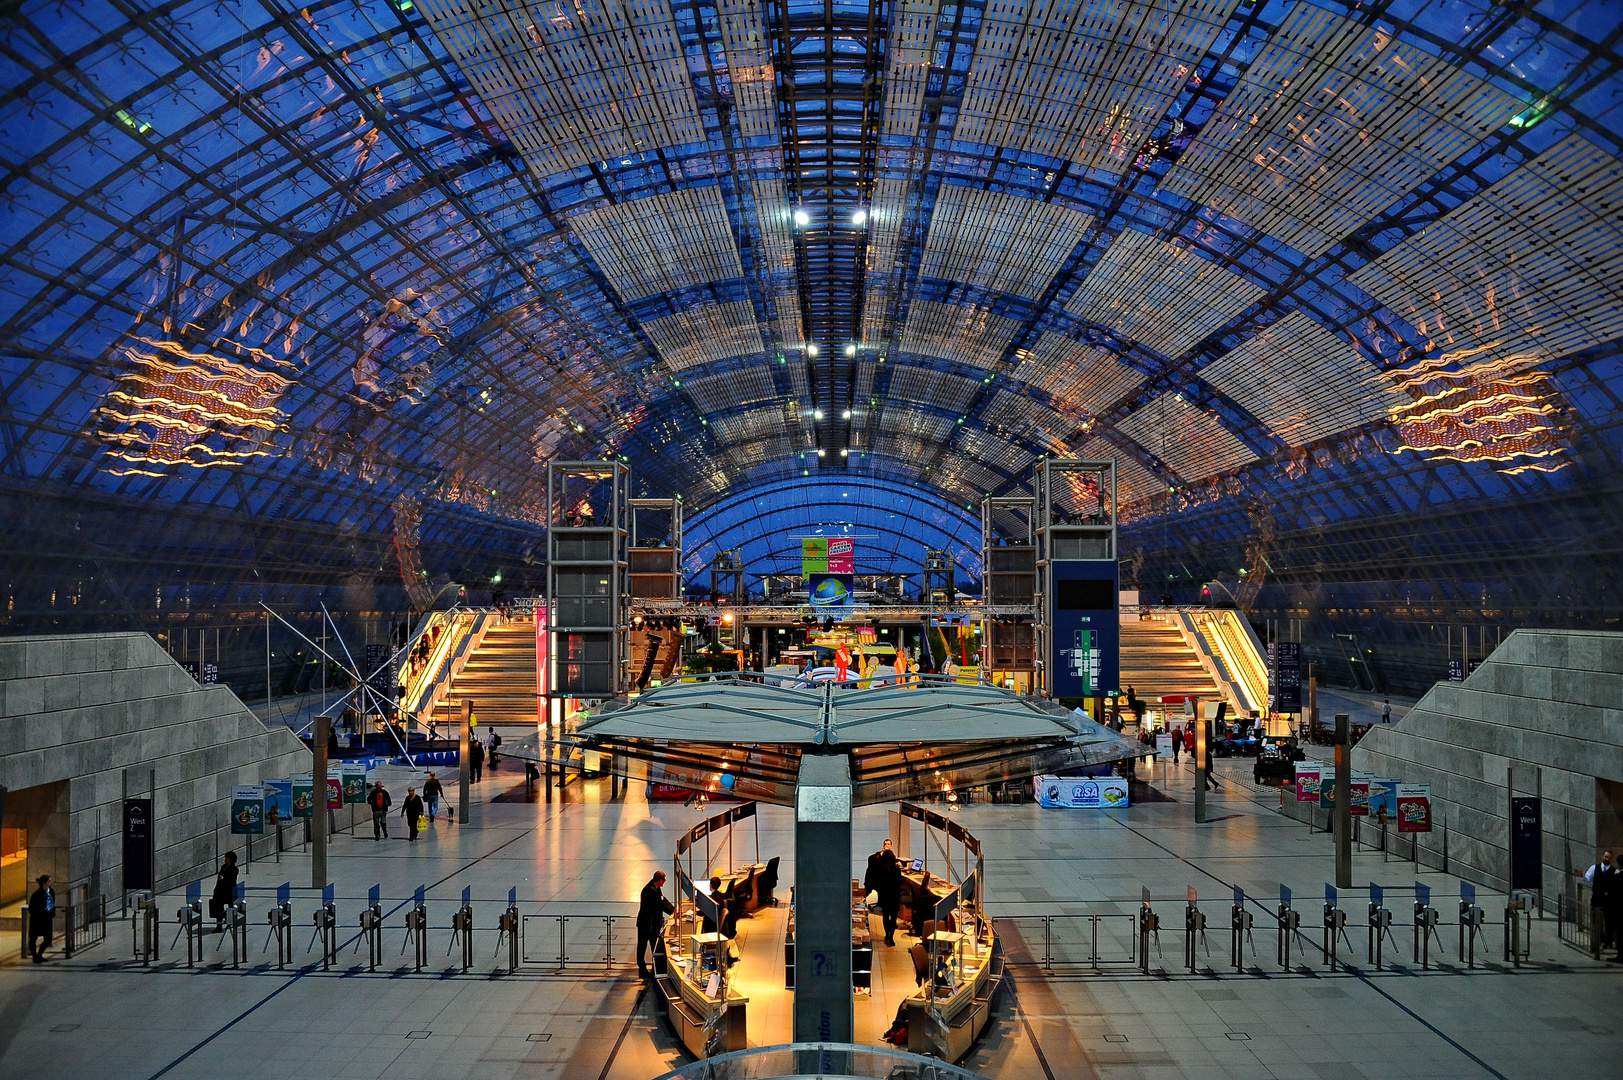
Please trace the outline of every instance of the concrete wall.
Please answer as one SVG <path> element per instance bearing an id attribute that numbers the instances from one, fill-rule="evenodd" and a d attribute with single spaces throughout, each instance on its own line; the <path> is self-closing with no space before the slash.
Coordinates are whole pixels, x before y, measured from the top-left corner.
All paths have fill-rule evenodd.
<path id="1" fill-rule="evenodd" d="M 1517 630 L 1463 683 L 1437 683 L 1397 725 L 1374 727 L 1352 752 L 1353 769 L 1432 785 L 1434 814 L 1448 826 L 1449 870 L 1502 889 L 1508 878 L 1507 768 L 1513 769 L 1516 794 L 1532 794 L 1542 785 L 1544 886 L 1547 904 L 1561 893 L 1569 866 L 1587 867 L 1594 859 L 1597 842 L 1597 780 L 1623 781 L 1623 633 Z M 1440 866 L 1442 835 L 1440 829 L 1420 839 L 1423 862 Z"/>
<path id="2" fill-rule="evenodd" d="M 287 728 L 268 729 L 224 686 L 201 687 L 146 634 L 122 633 L 0 639 L 0 783 L 13 791 L 67 780 L 67 851 L 40 849 L 40 859 L 55 859 L 57 886 L 92 884 L 99 868 L 99 892 L 117 899 L 122 883 L 122 800 L 127 769 L 131 795 L 144 795 L 153 770 L 156 775 L 156 870 L 160 890 L 213 873 L 217 822 L 223 851 L 229 843 L 229 789 L 310 769 L 309 754 Z M 36 858 L 30 837 L 30 864 Z"/>

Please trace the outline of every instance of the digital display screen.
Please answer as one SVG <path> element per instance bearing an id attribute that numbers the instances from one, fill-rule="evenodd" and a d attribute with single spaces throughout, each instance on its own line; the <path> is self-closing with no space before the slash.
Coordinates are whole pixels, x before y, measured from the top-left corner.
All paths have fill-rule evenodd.
<path id="1" fill-rule="evenodd" d="M 1116 606 L 1116 583 L 1112 580 L 1061 580 L 1057 582 L 1056 605 L 1058 610 L 1114 610 Z"/>

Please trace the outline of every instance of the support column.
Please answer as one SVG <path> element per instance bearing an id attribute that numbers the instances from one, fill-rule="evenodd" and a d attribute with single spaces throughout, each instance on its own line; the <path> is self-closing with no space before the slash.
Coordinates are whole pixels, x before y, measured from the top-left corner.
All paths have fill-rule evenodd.
<path id="1" fill-rule="evenodd" d="M 849 760 L 844 754 L 805 754 L 801 760 L 796 792 L 795 872 L 795 983 L 792 1034 L 793 1042 L 853 1042 L 854 1032 L 851 962 L 851 825 L 852 793 Z"/>
<path id="2" fill-rule="evenodd" d="M 1351 834 L 1352 826 L 1350 776 L 1350 718 L 1348 714 L 1335 714 L 1334 792 L 1335 802 L 1333 809 L 1334 827 L 1336 887 L 1340 889 L 1352 888 L 1352 855 Z"/>
<path id="3" fill-rule="evenodd" d="M 1201 700 L 1195 697 L 1193 728 L 1195 743 L 1192 756 L 1194 779 L 1194 819 L 1196 824 L 1204 823 L 1206 819 L 1206 775 L 1204 767 L 1210 748 L 1207 733 L 1206 723 L 1201 713 Z"/>
<path id="4" fill-rule="evenodd" d="M 459 722 L 459 778 L 458 815 L 461 822 L 465 823 L 469 822 L 471 802 L 471 734 L 473 703 L 471 699 L 464 699 L 461 704 L 461 714 Z"/>
<path id="5" fill-rule="evenodd" d="M 312 774 L 312 802 L 310 823 L 312 840 L 312 888 L 321 889 L 329 882 L 327 861 L 329 816 L 327 783 L 328 765 L 327 749 L 331 720 L 328 716 L 318 714 L 314 722 L 312 742 L 313 763 Z"/>

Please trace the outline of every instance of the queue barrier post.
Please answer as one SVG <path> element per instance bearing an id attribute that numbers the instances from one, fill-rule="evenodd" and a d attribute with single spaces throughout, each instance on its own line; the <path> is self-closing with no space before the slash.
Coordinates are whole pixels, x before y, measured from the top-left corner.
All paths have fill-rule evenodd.
<path id="1" fill-rule="evenodd" d="M 516 904 L 510 904 L 498 919 L 498 938 L 493 958 L 499 954 L 504 943 L 507 945 L 509 954 L 508 975 L 517 973 L 520 960 L 520 917 Z"/>
<path id="2" fill-rule="evenodd" d="M 1344 938 L 1347 921 L 1346 912 L 1338 906 L 1336 889 L 1332 886 L 1326 883 L 1326 896 L 1323 906 L 1323 945 L 1322 949 L 1324 961 L 1333 972 L 1339 964 L 1339 943 Z"/>
<path id="3" fill-rule="evenodd" d="M 1372 963 L 1377 970 L 1384 970 L 1384 956 L 1383 952 L 1385 939 L 1391 936 L 1392 912 L 1384 906 L 1384 893 L 1380 886 L 1372 883 L 1370 887 L 1370 898 L 1367 915 L 1367 962 Z"/>
<path id="4" fill-rule="evenodd" d="M 1442 949 L 1440 937 L 1437 929 L 1440 919 L 1440 913 L 1430 904 L 1430 888 L 1417 881 L 1414 905 L 1414 962 L 1424 970 L 1429 969 L 1430 941 L 1435 937 L 1438 941 L 1440 953 Z"/>
<path id="5" fill-rule="evenodd" d="M 143 892 L 137 894 L 132 922 L 132 953 L 145 966 L 158 958 L 158 910 L 152 892 Z"/>
<path id="6" fill-rule="evenodd" d="M 239 897 L 226 908 L 227 931 L 230 937 L 232 946 L 232 968 L 238 970 L 247 953 L 247 926 L 248 922 L 245 898 Z"/>
<path id="7" fill-rule="evenodd" d="M 1277 962 L 1282 969 L 1289 970 L 1291 966 L 1291 940 L 1300 933 L 1300 913 L 1293 909 L 1290 889 L 1282 884 L 1280 888 L 1280 902 L 1276 910 L 1278 940 L 1276 952 Z"/>
<path id="8" fill-rule="evenodd" d="M 190 968 L 203 960 L 202 935 L 202 909 L 200 900 L 192 900 L 183 906 L 177 913 L 177 920 L 180 925 L 179 935 L 185 935 L 187 942 L 187 967 Z"/>
<path id="9" fill-rule="evenodd" d="M 270 942 L 273 938 L 277 945 L 277 969 L 282 970 L 291 959 L 291 929 L 292 917 L 290 900 L 283 899 L 267 911 L 267 919 L 270 929 L 264 951 L 268 951 Z"/>
<path id="10" fill-rule="evenodd" d="M 1148 953 L 1150 937 L 1154 935 L 1156 944 L 1157 956 L 1161 955 L 1159 936 L 1159 918 L 1150 905 L 1146 888 L 1138 917 L 1139 961 L 1140 970 L 1147 974 L 1149 970 L 1149 958 Z"/>
<path id="11" fill-rule="evenodd" d="M 1193 897 L 1193 890 L 1191 890 L 1191 900 L 1186 904 L 1185 919 L 1185 962 L 1187 970 L 1191 973 L 1195 973 L 1197 960 L 1196 940 L 1197 934 L 1201 943 L 1206 946 L 1207 955 L 1210 955 L 1209 944 L 1206 939 L 1205 932 L 1207 921 L 1205 914 L 1200 911 Z"/>
<path id="12" fill-rule="evenodd" d="M 1516 891 L 1508 898 L 1505 913 L 1504 943 L 1505 961 L 1518 968 L 1523 960 L 1530 958 L 1531 916 L 1530 896 L 1526 891 Z"/>

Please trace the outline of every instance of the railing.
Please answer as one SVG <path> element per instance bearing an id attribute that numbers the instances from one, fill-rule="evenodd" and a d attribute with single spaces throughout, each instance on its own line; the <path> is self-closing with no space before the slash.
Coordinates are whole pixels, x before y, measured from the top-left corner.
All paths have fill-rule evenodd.
<path id="1" fill-rule="evenodd" d="M 635 916 L 598 913 L 580 914 L 525 914 L 521 913 L 520 958 L 525 965 L 535 965 L 562 973 L 572 968 L 605 971 L 635 963 L 636 931 Z"/>
<path id="2" fill-rule="evenodd" d="M 754 1048 L 702 1059 L 660 1076 L 656 1080 L 759 1080 L 800 1077 L 869 1078 L 873 1080 L 976 1080 L 977 1074 L 939 1060 L 889 1048 L 835 1043 L 794 1043 L 775 1046 Z"/>
<path id="3" fill-rule="evenodd" d="M 1268 675 L 1265 652 L 1242 612 L 1231 609 L 1216 609 L 1196 615 L 1197 622 L 1215 647 L 1229 673 L 1249 703 L 1248 708 L 1266 712 L 1268 705 Z"/>
<path id="4" fill-rule="evenodd" d="M 419 638 L 437 626 L 442 628 L 423 667 L 407 681 L 407 691 L 402 701 L 402 708 L 410 714 L 427 718 L 447 698 L 453 681 L 479 646 L 489 625 L 489 613 L 486 609 L 458 608 L 450 611 L 432 613 L 420 631 Z"/>
<path id="5" fill-rule="evenodd" d="M 1593 921 L 1595 910 L 1590 904 L 1592 886 L 1580 880 L 1575 894 L 1561 894 L 1558 898 L 1558 939 L 1567 944 L 1595 956 L 1599 956 L 1599 940 L 1594 933 Z"/>
<path id="6" fill-rule="evenodd" d="M 1195 654 L 1201 666 L 1212 679 L 1236 714 L 1242 714 L 1251 707 L 1241 685 L 1230 673 L 1221 656 L 1213 649 L 1212 642 L 1202 632 L 1196 620 L 1207 613 L 1179 610 L 1176 615 L 1176 623 L 1186 643 Z"/>
<path id="7" fill-rule="evenodd" d="M 53 944 L 59 939 L 65 956 L 70 959 L 78 952 L 104 941 L 106 935 L 105 898 L 100 896 L 90 897 L 87 885 L 79 885 L 68 891 L 66 902 L 58 906 L 52 917 L 52 934 Z M 26 902 L 21 909 L 21 952 L 26 958 L 29 948 L 30 912 Z M 56 932 L 59 915 L 62 933 L 59 938 Z"/>
<path id="8" fill-rule="evenodd" d="M 1116 911 L 1103 913 L 998 916 L 995 921 L 1007 963 L 1036 965 L 1048 972 L 1064 969 L 1085 969 L 1098 971 L 1139 966 L 1137 914 Z"/>

